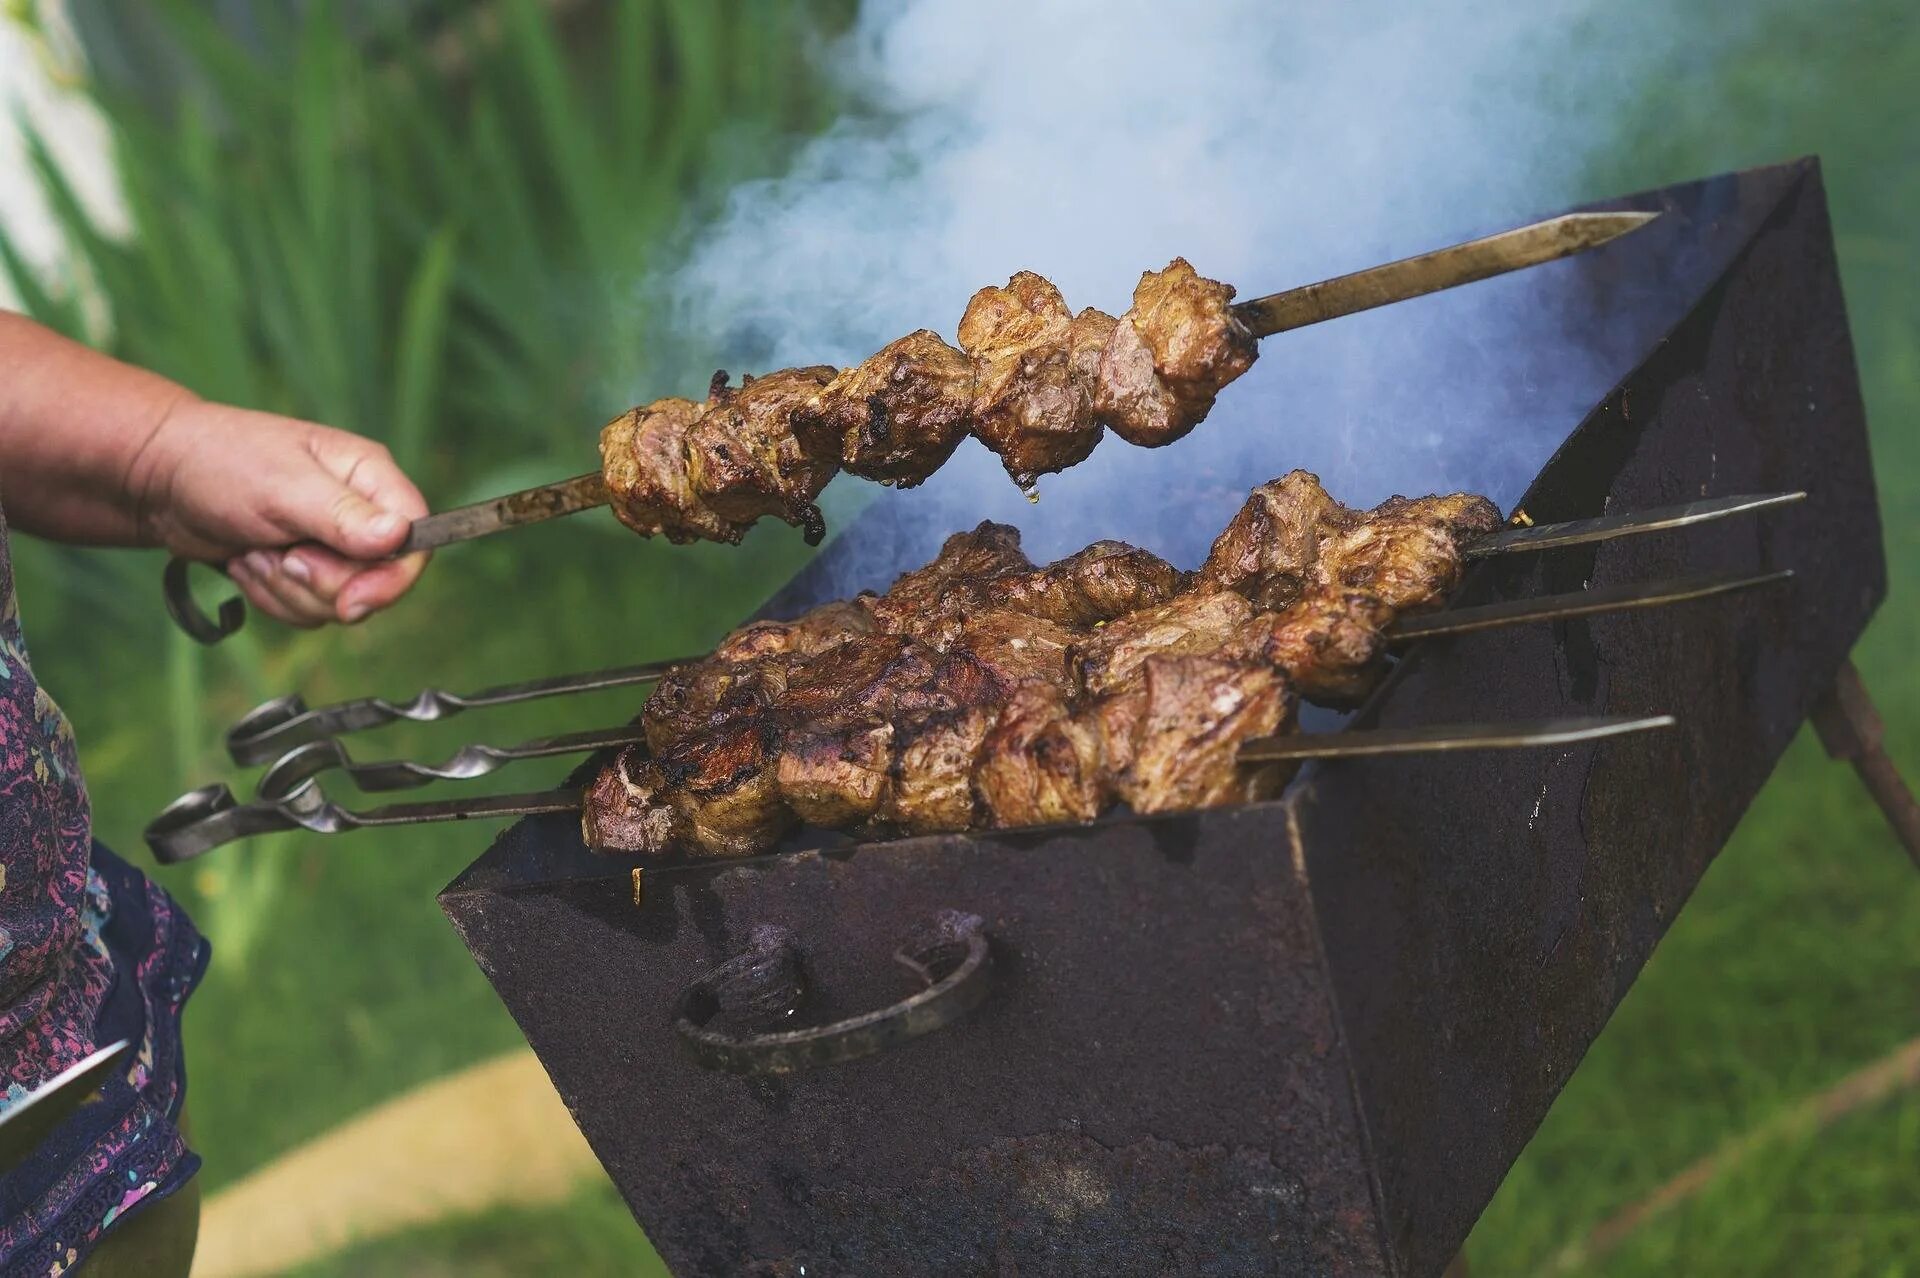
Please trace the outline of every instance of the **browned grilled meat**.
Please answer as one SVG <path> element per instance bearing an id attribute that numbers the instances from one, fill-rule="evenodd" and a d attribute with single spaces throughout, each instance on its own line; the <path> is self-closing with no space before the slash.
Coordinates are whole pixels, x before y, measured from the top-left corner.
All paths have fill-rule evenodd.
<path id="1" fill-rule="evenodd" d="M 693 489 L 689 475 L 687 435 L 701 415 L 702 406 L 684 399 L 668 398 L 631 410 L 607 425 L 600 435 L 602 467 L 613 511 L 620 521 L 643 535 L 662 535 L 678 545 L 700 539 L 738 544 L 745 526 L 730 522 L 705 505 Z"/>
<path id="2" fill-rule="evenodd" d="M 1215 542 L 1197 577 L 1196 587 L 1205 590 L 1232 590 L 1246 596 L 1258 607 L 1275 610 L 1292 604 L 1314 582 L 1320 543 L 1329 530 L 1342 531 L 1358 517 L 1327 494 L 1316 475 L 1297 469 L 1279 479 L 1257 486 Z"/>
<path id="3" fill-rule="evenodd" d="M 1147 658 L 1156 655 L 1213 655 L 1238 650 L 1242 631 L 1253 615 L 1252 607 L 1239 595 L 1224 591 L 1195 590 L 1177 596 L 1167 604 L 1133 613 L 1113 621 L 1081 642 L 1077 655 L 1083 685 L 1089 694 L 1100 695 L 1127 687 Z"/>
<path id="4" fill-rule="evenodd" d="M 976 375 L 973 359 L 924 328 L 891 343 L 869 359 L 833 378 L 798 415 L 795 427 L 803 437 L 813 433 L 834 446 L 841 463 L 850 474 L 906 488 L 921 483 L 949 458 L 971 428 Z"/>
<path id="5" fill-rule="evenodd" d="M 638 746 L 627 746 L 596 778 L 582 797 L 582 840 L 590 847 L 657 855 L 685 847 L 688 832 L 671 801 L 671 786 L 664 781 L 656 764 Z"/>
<path id="6" fill-rule="evenodd" d="M 1063 690 L 1071 689 L 1073 677 L 1072 656 L 1079 633 L 1040 617 L 1007 609 L 988 609 L 965 619 L 948 648 L 952 656 L 969 658 L 1004 693 L 1026 682 L 1042 682 Z"/>
<path id="7" fill-rule="evenodd" d="M 1144 273 L 1133 294 L 1133 306 L 1121 317 L 1102 354 L 1093 406 L 1096 417 L 1128 442 L 1145 447 L 1163 446 L 1184 436 L 1207 415 L 1219 391 L 1248 370 L 1258 356 L 1257 340 L 1229 309 L 1235 289 L 1198 275 L 1184 258 L 1175 258 L 1164 271 Z"/>
<path id="8" fill-rule="evenodd" d="M 1204 656 L 1153 656 L 1145 660 L 1135 685 L 1109 699 L 1130 703 L 1123 709 L 1090 713 L 1105 742 L 1109 765 L 1117 753 L 1123 761 L 1113 768 L 1117 794 L 1139 813 L 1194 809 L 1247 801 L 1261 794 L 1261 784 L 1274 781 L 1270 767 L 1240 764 L 1237 753 L 1243 742 L 1278 732 L 1291 722 L 1296 702 L 1283 675 L 1264 662 Z"/>
<path id="9" fill-rule="evenodd" d="M 1263 609 L 1280 611 L 1315 589 L 1366 591 L 1397 611 L 1417 611 L 1435 606 L 1459 582 L 1464 541 L 1499 527 L 1499 512 L 1486 499 L 1469 494 L 1417 498 L 1394 497 L 1369 511 L 1352 510 L 1333 500 L 1310 472 L 1296 471 L 1256 489 L 1215 543 L 1197 578 L 1200 588 L 1237 590 Z"/>
<path id="10" fill-rule="evenodd" d="M 828 828 L 847 828 L 865 823 L 877 810 L 892 767 L 894 727 L 887 719 L 791 727 L 784 735 L 775 774 L 782 798 L 804 822 Z"/>
<path id="11" fill-rule="evenodd" d="M 933 713 L 896 725 L 893 773 L 876 815 L 876 824 L 916 834 L 964 831 L 978 822 L 978 805 L 972 781 L 983 743 L 999 718 L 998 705 L 964 704 L 957 709 Z"/>
<path id="12" fill-rule="evenodd" d="M 967 616 L 985 606 L 981 582 L 1008 573 L 1032 570 L 1033 566 L 1020 547 L 1020 532 L 1011 526 L 984 521 L 972 531 L 948 536 L 938 555 L 925 566 L 902 575 L 884 594 L 872 600 L 869 606 L 879 627 L 890 633 L 915 636 L 944 650 Z"/>
<path id="13" fill-rule="evenodd" d="M 1028 613 L 1066 626 L 1084 628 L 1169 601 L 1184 583 L 1184 575 L 1156 555 L 1120 542 L 1102 541 L 1042 568 L 1005 574 L 984 581 L 984 596 L 991 605 Z"/>
<path id="14" fill-rule="evenodd" d="M 688 479 L 703 506 L 732 524 L 746 527 L 766 515 L 797 525 L 820 523 L 814 502 L 840 466 L 838 442 L 829 440 L 807 448 L 793 427 L 792 416 L 836 376 L 833 367 L 818 366 L 783 370 L 760 377 L 746 377 L 739 389 L 727 389 L 722 375 L 717 375 L 706 404 L 686 435 Z"/>
<path id="15" fill-rule="evenodd" d="M 1022 685 L 1008 701 L 982 745 L 974 776 L 975 791 L 989 824 L 1000 828 L 1091 820 L 1112 800 L 1112 783 L 1106 767 L 1097 729 L 1073 715 L 1062 692 L 1042 682 Z"/>
<path id="16" fill-rule="evenodd" d="M 877 628 L 870 611 L 861 601 L 835 601 L 813 608 L 792 621 L 762 621 L 750 623 L 733 631 L 715 647 L 711 659 L 725 663 L 737 663 L 779 654 L 808 657 L 855 636 L 871 633 Z"/>
<path id="17" fill-rule="evenodd" d="M 1091 402 L 1074 378 L 1074 320 L 1057 288 L 1040 276 L 1023 271 L 1014 275 L 1005 287 L 984 287 L 971 298 L 958 329 L 959 346 L 974 359 L 976 381 L 972 413 L 974 434 L 999 457 L 1011 477 L 1023 487 L 1030 487 L 1038 475 L 1062 470 L 1083 460 L 1098 442 L 1102 430 L 1093 418 Z"/>
<path id="18" fill-rule="evenodd" d="M 791 622 L 750 624 L 726 638 L 712 656 L 664 678 L 643 713 L 653 757 L 630 750 L 592 786 L 582 827 L 595 844 L 659 851 L 677 843 L 729 856 L 768 848 L 798 821 L 859 831 L 934 832 L 1091 819 L 1117 797 L 1148 813 L 1239 801 L 1267 793 L 1290 773 L 1281 766 L 1242 767 L 1240 744 L 1291 727 L 1297 695 L 1337 705 L 1360 699 L 1385 669 L 1386 634 L 1398 614 L 1438 604 L 1459 578 L 1463 540 L 1495 526 L 1498 513 L 1479 497 L 1395 498 L 1366 513 L 1339 506 L 1308 473 L 1298 472 L 1257 489 L 1194 579 L 1123 543 L 1101 543 L 1040 569 L 1021 552 L 1017 530 L 988 522 L 948 539 L 933 562 L 901 577 L 887 593 L 820 607 Z"/>
<path id="19" fill-rule="evenodd" d="M 1235 650 L 1259 659 L 1284 672 L 1296 693 L 1322 705 L 1343 706 L 1359 702 L 1387 670 L 1385 628 L 1394 616 L 1393 610 L 1372 594 L 1335 588 L 1319 588 L 1278 613 L 1260 613 L 1241 631 Z"/>

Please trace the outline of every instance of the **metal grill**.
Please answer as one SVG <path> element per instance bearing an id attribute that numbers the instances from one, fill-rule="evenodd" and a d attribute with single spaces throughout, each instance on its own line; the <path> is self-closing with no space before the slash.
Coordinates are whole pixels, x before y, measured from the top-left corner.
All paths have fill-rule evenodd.
<path id="1" fill-rule="evenodd" d="M 1748 519 L 1480 563 L 1458 602 L 1475 604 L 1696 573 L 1796 572 L 1782 588 L 1419 643 L 1354 718 L 1358 728 L 1675 711 L 1678 730 L 1516 754 L 1438 754 L 1320 761 L 1277 801 L 1186 815 L 1111 818 L 1080 828 L 913 839 L 648 871 L 586 852 L 570 815 L 531 816 L 505 832 L 440 898 L 655 1245 L 678 1274 L 1439 1274 L 1801 724 L 1831 688 L 1886 586 L 1866 431 L 1818 165 L 1807 159 L 1609 202 L 1668 214 L 1629 240 L 1565 264 L 1556 305 L 1630 335 L 1617 383 L 1570 432 L 1520 503 L 1540 523 L 1737 493 L 1806 490 L 1806 501 Z M 905 503 L 880 500 L 772 604 L 776 614 L 814 603 L 875 547 L 926 540 Z"/>

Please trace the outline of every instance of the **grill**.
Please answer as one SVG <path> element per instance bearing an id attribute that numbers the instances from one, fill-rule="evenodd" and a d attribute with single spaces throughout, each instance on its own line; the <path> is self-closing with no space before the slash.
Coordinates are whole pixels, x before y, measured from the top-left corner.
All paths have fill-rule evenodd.
<path id="1" fill-rule="evenodd" d="M 1560 265 L 1546 307 L 1605 322 L 1620 373 L 1530 484 L 1520 506 L 1542 523 L 1734 493 L 1805 489 L 1807 500 L 1754 518 L 1480 564 L 1458 601 L 1479 603 L 1692 573 L 1796 571 L 1786 586 L 1658 608 L 1420 643 L 1351 721 L 1358 727 L 1674 711 L 1677 730 L 1522 753 L 1436 754 L 1317 762 L 1277 801 L 1178 816 L 1110 818 L 1086 827 L 901 840 L 648 870 L 587 853 L 568 814 L 531 816 L 504 832 L 440 897 L 652 1241 L 678 1274 L 1187 1273 L 1439 1274 L 1801 724 L 1823 701 L 1886 587 L 1866 430 L 1817 162 L 1802 160 L 1609 202 L 1668 215 L 1624 242 Z M 875 503 L 768 607 L 777 616 L 826 598 L 880 553 L 925 557 L 943 532 L 891 497 Z M 1271 470 L 1231 477 L 1235 493 L 1287 468 L 1281 431 Z"/>

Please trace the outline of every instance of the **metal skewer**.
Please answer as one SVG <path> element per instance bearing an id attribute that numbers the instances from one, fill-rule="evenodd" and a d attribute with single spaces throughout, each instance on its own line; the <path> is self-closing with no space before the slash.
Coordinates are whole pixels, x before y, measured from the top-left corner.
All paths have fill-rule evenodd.
<path id="1" fill-rule="evenodd" d="M 229 757 L 241 765 L 263 764 L 306 742 L 385 725 L 400 719 L 435 721 L 468 709 L 653 682 L 674 668 L 704 659 L 694 656 L 582 674 L 548 678 L 460 695 L 429 687 L 404 702 L 371 697 L 310 710 L 297 694 L 276 698 L 257 706 L 227 731 Z M 1798 502 L 1806 494 L 1797 492 L 1727 497 L 1576 521 L 1504 530 L 1475 540 L 1464 549 L 1468 558 L 1547 550 L 1682 527 Z M 1474 610 L 1457 610 L 1440 616 L 1471 622 Z M 1427 618 L 1422 633 L 1446 633 L 1431 629 L 1438 618 Z M 1599 596 L 1570 596 L 1562 599 L 1595 601 Z"/>
<path id="2" fill-rule="evenodd" d="M 300 830 L 326 835 L 363 828 L 578 811 L 583 792 L 571 789 L 394 805 L 362 811 L 347 810 L 328 798 L 311 776 L 278 799 L 239 804 L 224 784 L 205 786 L 177 799 L 146 827 L 145 840 L 161 864 L 176 864 L 199 856 L 227 843 L 266 834 Z M 1602 717 L 1309 734 L 1249 742 L 1241 755 L 1248 760 L 1327 758 L 1472 749 L 1515 749 L 1561 745 L 1673 726 L 1672 716 Z"/>
<path id="3" fill-rule="evenodd" d="M 298 693 L 273 699 L 254 708 L 233 725 L 225 735 L 229 756 L 237 763 L 248 766 L 273 760 L 299 744 L 372 728 L 404 719 L 419 722 L 437 721 L 468 710 L 654 682 L 688 659 L 674 659 L 509 684 L 463 694 L 430 687 L 403 701 L 366 697 L 310 710 Z"/>
<path id="4" fill-rule="evenodd" d="M 1231 310 L 1256 337 L 1263 337 L 1561 259 L 1605 244 L 1643 226 L 1660 215 L 1649 211 L 1567 214 L 1376 267 L 1240 303 Z M 408 539 L 395 556 L 409 554 L 606 505 L 610 497 L 601 473 L 596 471 L 415 520 Z M 191 593 L 187 560 L 170 559 L 162 577 L 168 614 L 183 631 L 202 644 L 216 644 L 245 624 L 245 604 L 237 596 L 220 602 L 216 617 L 208 617 Z"/>
<path id="5" fill-rule="evenodd" d="M 1463 634 L 1514 625 L 1563 620 L 1606 613 L 1662 606 L 1783 583 L 1794 575 L 1790 569 L 1758 574 L 1702 574 L 1645 582 L 1627 582 L 1556 595 L 1506 601 L 1449 610 L 1398 620 L 1385 631 L 1390 642 L 1403 643 L 1418 639 Z"/>
<path id="6" fill-rule="evenodd" d="M 329 737 L 296 747 L 274 762 L 262 775 L 256 788 L 256 797 L 269 801 L 283 800 L 308 781 L 329 771 L 341 771 L 364 793 L 420 787 L 437 781 L 477 779 L 515 761 L 561 756 L 644 742 L 646 733 L 636 724 L 539 738 L 508 747 L 477 743 L 463 746 L 446 761 L 436 766 L 403 759 L 361 763 L 353 760 L 343 745 Z"/>

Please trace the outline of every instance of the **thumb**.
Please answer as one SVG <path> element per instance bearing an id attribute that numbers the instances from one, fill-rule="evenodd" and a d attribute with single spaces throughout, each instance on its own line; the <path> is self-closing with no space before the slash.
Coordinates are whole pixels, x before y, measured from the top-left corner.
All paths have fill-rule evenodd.
<path id="1" fill-rule="evenodd" d="M 354 560 L 376 560 L 397 551 L 404 543 L 411 523 L 409 517 L 375 503 L 351 485 L 351 474 L 344 478 L 312 459 L 281 486 L 274 502 L 276 521 L 296 540 L 314 540 Z"/>

